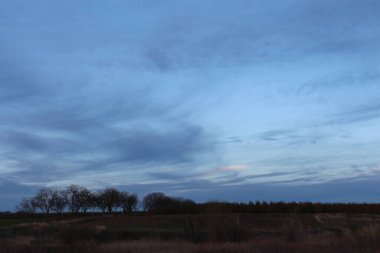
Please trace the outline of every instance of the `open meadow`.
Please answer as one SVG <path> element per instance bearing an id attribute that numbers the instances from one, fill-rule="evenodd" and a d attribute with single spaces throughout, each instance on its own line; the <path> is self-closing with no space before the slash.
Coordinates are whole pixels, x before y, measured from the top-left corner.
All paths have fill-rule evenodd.
<path id="1" fill-rule="evenodd" d="M 37 253 L 92 252 L 96 253 L 121 252 L 200 252 L 204 253 L 223 252 L 250 252 L 254 253 L 291 252 L 380 252 L 380 215 L 358 214 L 212 214 L 180 215 L 158 215 L 136 214 L 131 216 L 117 213 L 112 215 L 94 214 L 71 215 L 57 216 L 51 215 L 47 217 L 42 215 L 26 216 L 14 214 L 3 215 L 0 221 L 0 253 Z"/>

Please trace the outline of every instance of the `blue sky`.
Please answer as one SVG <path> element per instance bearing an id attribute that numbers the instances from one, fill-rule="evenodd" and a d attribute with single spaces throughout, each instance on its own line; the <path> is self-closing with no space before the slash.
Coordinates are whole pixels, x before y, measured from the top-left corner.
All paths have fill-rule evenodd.
<path id="1" fill-rule="evenodd" d="M 362 201 L 380 201 L 380 188 L 375 186 L 380 178 L 380 2 L 376 0 L 346 0 L 224 1 L 220 0 L 166 1 L 93 1 L 1 0 L 0 8 L 0 209 L 12 209 L 22 197 L 33 194 L 36 188 L 43 186 L 63 187 L 69 184 L 82 184 L 92 189 L 113 186 L 143 195 L 153 191 L 161 191 L 170 195 L 190 197 L 198 201 L 216 199 L 236 201 L 261 200 Z"/>

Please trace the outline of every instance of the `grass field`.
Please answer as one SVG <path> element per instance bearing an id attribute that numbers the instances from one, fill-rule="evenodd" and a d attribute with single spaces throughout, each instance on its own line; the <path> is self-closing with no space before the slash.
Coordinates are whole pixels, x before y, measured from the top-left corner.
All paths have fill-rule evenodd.
<path id="1" fill-rule="evenodd" d="M 119 214 L 110 215 L 50 217 L 39 217 L 25 218 L 9 217 L 0 219 L 0 253 L 11 253 L 77 252 L 204 252 L 285 252 L 380 252 L 380 215 L 316 214 L 213 214 L 191 215 L 136 215 L 130 216 Z"/>

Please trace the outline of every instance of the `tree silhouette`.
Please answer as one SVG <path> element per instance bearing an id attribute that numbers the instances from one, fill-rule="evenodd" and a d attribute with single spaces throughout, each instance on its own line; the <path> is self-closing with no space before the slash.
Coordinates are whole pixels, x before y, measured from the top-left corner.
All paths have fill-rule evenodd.
<path id="1" fill-rule="evenodd" d="M 38 207 L 37 208 L 37 203 L 35 197 L 30 197 L 32 198 L 23 198 L 20 203 L 17 207 L 17 210 L 20 212 L 30 213 L 34 213 L 36 212 Z"/>
<path id="2" fill-rule="evenodd" d="M 130 216 L 132 212 L 137 210 L 138 202 L 138 198 L 136 194 L 129 194 L 126 192 L 121 192 L 120 195 L 120 205 L 123 210 L 123 212 L 128 213 Z"/>
<path id="3" fill-rule="evenodd" d="M 114 210 L 113 209 L 120 207 L 120 193 L 117 189 L 113 188 L 108 188 L 98 191 L 97 198 L 98 198 L 97 202 L 104 213 L 106 210 L 109 214 L 110 213 Z"/>
<path id="4" fill-rule="evenodd" d="M 66 187 L 67 188 L 63 191 L 63 195 L 65 199 L 67 205 L 71 213 L 78 213 L 81 209 L 89 207 L 90 192 L 86 187 L 78 185 L 70 185 Z"/>
<path id="5" fill-rule="evenodd" d="M 37 192 L 36 196 L 34 198 L 36 205 L 36 207 L 40 209 L 43 212 L 47 214 L 49 214 L 52 208 L 53 204 L 53 194 L 54 192 L 52 188 L 44 187 L 45 188 L 40 188 Z"/>

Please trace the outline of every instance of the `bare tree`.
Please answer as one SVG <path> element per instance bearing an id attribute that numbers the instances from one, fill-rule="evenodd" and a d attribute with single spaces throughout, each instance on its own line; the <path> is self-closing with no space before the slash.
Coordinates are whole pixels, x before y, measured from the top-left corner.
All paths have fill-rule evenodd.
<path id="1" fill-rule="evenodd" d="M 163 193 L 157 192 L 155 193 L 151 193 L 145 196 L 143 200 L 143 207 L 145 211 L 156 213 L 183 213 L 190 212 L 194 211 L 196 204 L 192 200 L 174 197 L 167 196 Z"/>
<path id="2" fill-rule="evenodd" d="M 117 189 L 113 188 L 105 188 L 107 189 L 99 190 L 97 195 L 98 201 L 97 199 L 98 205 L 102 210 L 103 212 L 108 211 L 106 212 L 110 213 L 115 209 L 113 208 L 118 208 L 120 205 L 120 193 Z"/>
<path id="3" fill-rule="evenodd" d="M 37 193 L 34 198 L 36 205 L 36 207 L 46 214 L 49 214 L 52 208 L 53 204 L 52 198 L 53 196 L 53 192 L 54 192 L 52 188 L 45 187 L 38 189 Z"/>
<path id="4" fill-rule="evenodd" d="M 167 196 L 163 193 L 159 192 L 154 192 L 156 193 L 151 193 L 145 196 L 142 203 L 145 211 L 150 211 L 148 212 L 155 211 L 161 209 L 169 203 L 171 202 L 171 198 Z"/>
<path id="5" fill-rule="evenodd" d="M 138 202 L 138 198 L 136 194 L 129 194 L 126 192 L 121 192 L 120 195 L 120 205 L 123 210 L 123 212 L 128 213 L 130 216 L 132 212 L 137 210 Z"/>
<path id="6" fill-rule="evenodd" d="M 23 198 L 22 200 L 17 207 L 17 210 L 20 212 L 31 213 L 35 213 L 37 209 L 37 203 L 35 198 L 33 197 L 29 198 Z"/>
<path id="7" fill-rule="evenodd" d="M 52 202 L 51 204 L 52 210 L 58 213 L 62 213 L 66 206 L 66 200 L 64 195 L 62 191 L 54 190 L 52 191 L 51 202 Z"/>
<path id="8" fill-rule="evenodd" d="M 82 208 L 81 209 L 83 212 L 84 213 L 88 212 L 86 211 L 93 208 L 97 206 L 96 197 L 96 193 L 90 192 L 89 193 L 86 198 L 86 201 L 84 203 Z"/>
<path id="9" fill-rule="evenodd" d="M 107 202 L 105 198 L 104 191 L 102 188 L 101 190 L 99 190 L 95 193 L 94 200 L 95 206 L 99 208 L 103 213 L 105 213 L 107 209 Z"/>
<path id="10" fill-rule="evenodd" d="M 87 208 L 90 196 L 90 192 L 86 187 L 78 185 L 70 185 L 68 186 L 67 186 L 65 191 L 63 191 L 63 195 L 65 199 L 67 205 L 71 213 L 77 213 L 82 209 L 86 210 L 89 208 Z"/>

